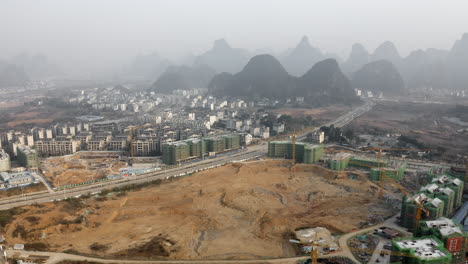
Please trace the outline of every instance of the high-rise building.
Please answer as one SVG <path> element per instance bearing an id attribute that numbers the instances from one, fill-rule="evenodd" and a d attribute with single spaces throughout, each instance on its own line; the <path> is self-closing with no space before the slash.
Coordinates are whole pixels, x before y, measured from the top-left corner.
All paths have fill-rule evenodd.
<path id="1" fill-rule="evenodd" d="M 2 149 L 0 149 L 0 172 L 5 172 L 10 170 L 11 168 L 11 163 L 9 154 L 7 153 Z"/>
<path id="2" fill-rule="evenodd" d="M 418 193 L 411 198 L 405 196 L 402 201 L 401 214 L 401 224 L 402 226 L 412 230 L 416 227 L 416 217 L 418 206 L 415 201 L 416 200 L 420 202 L 424 207 L 425 209 L 429 211 L 429 215 L 423 214 L 424 219 L 432 220 L 437 219 L 443 216 L 444 210 L 444 202 L 438 198 L 430 198 L 427 194 L 423 193 Z"/>
<path id="3" fill-rule="evenodd" d="M 37 152 L 41 155 L 62 155 L 75 154 L 78 149 L 81 143 L 80 141 L 76 140 L 67 139 L 63 140 L 47 139 L 45 140 L 38 140 L 35 145 Z"/>
<path id="4" fill-rule="evenodd" d="M 189 145 L 185 142 L 178 141 L 176 142 L 167 143 L 163 144 L 163 151 L 162 159 L 164 164 L 171 165 L 176 165 L 181 163 L 182 162 L 187 160 L 190 156 L 190 149 Z"/>
<path id="5" fill-rule="evenodd" d="M 215 137 L 210 137 L 205 139 L 207 151 L 217 153 L 225 151 L 226 147 L 226 142 L 224 138 L 220 136 L 213 136 Z"/>
<path id="6" fill-rule="evenodd" d="M 323 154 L 323 145 L 317 145 L 301 142 L 296 142 L 295 153 L 296 162 L 309 164 L 317 162 L 322 158 Z M 290 141 L 270 141 L 268 145 L 268 157 L 291 159 L 293 150 L 293 143 Z"/>
<path id="7" fill-rule="evenodd" d="M 418 231 L 416 232 L 418 236 L 433 236 L 437 237 L 441 241 L 442 241 L 445 247 L 452 255 L 452 263 L 456 264 L 460 264 L 465 263 L 466 254 L 465 256 L 467 241 L 467 234 L 460 225 L 455 224 L 452 220 L 444 217 L 435 220 L 425 221 L 421 221 L 420 226 Z"/>
<path id="8" fill-rule="evenodd" d="M 38 168 L 39 166 L 38 155 L 36 151 L 28 146 L 23 145 L 19 145 L 18 147 L 17 145 L 18 160 L 19 164 L 24 167 L 29 168 Z"/>
<path id="9" fill-rule="evenodd" d="M 348 166 L 349 161 L 353 154 L 342 152 L 337 154 L 330 160 L 330 168 L 333 170 L 343 170 L 347 168 Z"/>

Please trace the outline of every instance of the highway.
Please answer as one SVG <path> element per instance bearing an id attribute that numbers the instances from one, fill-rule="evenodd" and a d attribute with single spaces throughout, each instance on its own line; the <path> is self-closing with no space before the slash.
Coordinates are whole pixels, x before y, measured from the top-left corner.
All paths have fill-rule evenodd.
<path id="1" fill-rule="evenodd" d="M 349 112 L 348 112 L 334 120 L 333 120 L 322 125 L 323 126 L 329 126 L 333 125 L 335 127 L 340 127 L 340 128 L 346 125 L 358 117 L 362 115 L 372 109 L 375 104 L 375 102 L 368 100 L 366 100 L 364 105 L 358 107 Z M 306 138 L 307 134 L 308 133 L 305 133 L 301 135 L 296 136 L 298 140 L 302 140 Z M 316 127 L 314 128 L 309 130 L 308 132 L 314 132 L 318 131 L 321 127 Z"/>
<path id="2" fill-rule="evenodd" d="M 203 160 L 198 162 L 177 167 L 158 171 L 127 178 L 103 182 L 96 184 L 83 186 L 70 189 L 66 189 L 58 191 L 53 191 L 48 188 L 48 192 L 41 192 L 28 194 L 21 197 L 12 197 L 0 200 L 0 210 L 4 210 L 20 206 L 31 205 L 31 204 L 47 202 L 85 195 L 128 185 L 149 182 L 159 179 L 163 179 L 185 175 L 212 168 L 222 166 L 228 163 L 244 161 L 265 155 L 267 148 L 267 142 L 262 143 L 251 147 L 243 151 L 216 158 Z M 372 109 L 375 103 L 371 101 L 366 101 L 366 103 L 341 116 L 334 120 L 323 125 L 328 126 L 333 125 L 336 127 L 342 127 L 361 115 Z M 314 127 L 298 135 L 298 140 L 304 139 L 309 132 L 316 131 L 321 127 Z M 40 177 L 42 181 L 47 181 L 42 177 Z"/>
<path id="3" fill-rule="evenodd" d="M 154 180 L 187 175 L 192 173 L 221 166 L 229 163 L 242 161 L 252 159 L 264 155 L 264 153 L 253 150 L 249 150 L 220 158 L 211 159 L 188 165 L 136 176 L 102 183 L 65 190 L 57 191 L 53 193 L 42 193 L 21 197 L 14 199 L 0 200 L 0 210 L 8 209 L 19 206 L 30 205 L 36 203 L 40 203 L 80 196 L 99 192 L 103 190 L 107 190 L 132 184 L 137 184 L 154 181 Z"/>

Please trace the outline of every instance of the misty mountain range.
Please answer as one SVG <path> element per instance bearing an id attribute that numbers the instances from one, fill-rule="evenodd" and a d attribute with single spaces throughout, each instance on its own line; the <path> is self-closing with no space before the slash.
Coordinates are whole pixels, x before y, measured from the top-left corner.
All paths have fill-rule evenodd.
<path id="1" fill-rule="evenodd" d="M 24 86 L 30 79 L 39 79 L 62 75 L 63 74 L 57 66 L 49 61 L 45 55 L 41 54 L 36 54 L 32 55 L 27 53 L 22 53 L 8 60 L 0 60 L 0 87 L 5 87 Z"/>
<path id="2" fill-rule="evenodd" d="M 468 34 L 464 34 L 461 39 L 456 42 L 450 51 L 434 49 L 418 50 L 411 53 L 406 57 L 402 57 L 393 42 L 387 41 L 378 46 L 372 54 L 363 45 L 358 43 L 353 45 L 348 59 L 343 61 L 335 54 L 325 54 L 318 48 L 313 46 L 307 37 L 303 37 L 296 46 L 277 56 L 278 60 L 289 75 L 296 76 L 302 76 L 314 65 L 318 62 L 331 58 L 335 59 L 347 77 L 351 79 L 352 87 L 366 91 L 381 92 L 385 94 L 400 94 L 407 89 L 420 88 L 449 89 L 463 89 L 468 87 L 468 75 L 466 71 L 468 67 Z M 214 42 L 213 48 L 199 56 L 195 57 L 193 65 L 197 66 L 204 65 L 219 73 L 228 73 L 217 77 L 222 83 L 231 74 L 237 74 L 248 61 L 248 57 L 257 55 L 262 51 L 257 51 L 250 55 L 248 51 L 231 47 L 225 40 L 221 39 Z M 199 87 L 202 83 L 198 81 L 194 84 L 187 83 L 188 87 Z M 161 78 L 167 78 L 164 74 Z"/>
<path id="3" fill-rule="evenodd" d="M 209 85 L 209 89 L 212 94 L 220 96 L 235 96 L 261 99 L 266 97 L 269 98 L 284 99 L 289 97 L 303 97 L 305 102 L 314 105 L 324 105 L 334 103 L 341 103 L 350 104 L 360 101 L 355 95 L 349 80 L 341 71 L 335 59 L 328 59 L 318 62 L 300 77 L 296 77 L 288 73 L 279 61 L 271 55 L 260 55 L 254 56 L 240 72 L 233 75 L 229 73 L 222 73 L 214 77 Z"/>
<path id="4" fill-rule="evenodd" d="M 289 75 L 301 78 L 317 63 L 330 58 L 334 59 L 350 81 L 353 88 L 391 94 L 400 93 L 406 89 L 425 88 L 461 90 L 468 88 L 468 34 L 464 34 L 461 39 L 456 41 L 451 50 L 430 49 L 413 51 L 407 57 L 402 57 L 393 43 L 389 41 L 384 42 L 371 53 L 361 44 L 353 44 L 349 57 L 345 61 L 333 54 L 324 54 L 319 48 L 312 45 L 307 37 L 303 37 L 296 46 L 276 56 L 277 60 Z M 252 57 L 264 53 L 272 53 L 269 49 L 258 50 L 252 53 L 246 50 L 231 47 L 225 39 L 214 40 L 212 48 L 200 55 L 194 55 L 184 61 L 188 65 L 178 65 L 155 53 L 137 56 L 126 71 L 126 75 L 141 76 L 146 79 L 155 81 L 152 89 L 163 92 L 169 92 L 174 89 L 183 89 L 207 87 L 211 82 L 216 73 L 228 73 L 216 76 L 217 79 L 240 73 Z M 62 74 L 58 67 L 48 61 L 44 55 L 30 55 L 25 53 L 4 61 L 0 61 L 0 86 L 9 86 L 22 85 L 30 79 L 36 79 L 45 78 Z"/>

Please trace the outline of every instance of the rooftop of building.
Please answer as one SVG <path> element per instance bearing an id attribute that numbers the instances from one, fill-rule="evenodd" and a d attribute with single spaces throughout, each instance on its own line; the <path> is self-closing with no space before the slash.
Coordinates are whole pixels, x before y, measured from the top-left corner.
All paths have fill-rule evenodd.
<path id="1" fill-rule="evenodd" d="M 339 161 L 347 159 L 352 157 L 353 155 L 354 154 L 344 152 L 340 152 L 333 156 L 332 160 Z"/>
<path id="2" fill-rule="evenodd" d="M 305 142 L 298 141 L 297 143 L 296 141 L 296 145 L 300 145 L 306 147 L 313 148 L 322 146 L 319 144 L 313 144 Z M 292 141 L 282 140 L 284 141 L 269 141 L 269 143 L 276 144 L 292 144 Z"/>
<path id="3" fill-rule="evenodd" d="M 451 184 L 458 186 L 460 186 L 462 183 L 462 181 L 456 178 L 451 177 L 446 175 L 443 175 L 433 178 L 432 182 L 446 185 Z"/>
<path id="4" fill-rule="evenodd" d="M 442 236 L 446 237 L 453 234 L 463 234 L 463 232 L 460 227 L 456 225 L 453 221 L 453 220 L 443 217 L 440 218 L 436 220 L 425 221 L 426 225 L 430 228 L 435 228 L 439 230 Z"/>
<path id="5" fill-rule="evenodd" d="M 28 146 L 24 145 L 19 145 L 17 146 L 18 150 L 19 150 L 27 155 L 29 154 L 33 154 L 37 151 Z"/>
<path id="6" fill-rule="evenodd" d="M 24 171 L 22 172 L 9 173 L 7 172 L 0 172 L 0 178 L 4 181 L 8 181 L 12 179 L 30 178 L 34 176 L 28 171 Z"/>
<path id="7" fill-rule="evenodd" d="M 175 141 L 173 142 L 166 142 L 165 144 L 169 145 L 170 146 L 186 146 L 187 144 L 187 142 L 181 141 Z"/>
<path id="8" fill-rule="evenodd" d="M 433 199 L 427 196 L 426 194 L 422 193 L 417 193 L 411 198 L 407 197 L 407 202 L 411 202 L 418 201 L 422 204 L 426 205 L 430 205 L 436 208 L 439 208 L 442 204 L 443 206 L 443 201 L 438 198 L 435 198 Z"/>
<path id="9" fill-rule="evenodd" d="M 441 186 L 437 185 L 439 184 L 432 183 L 422 187 L 421 190 L 429 193 L 443 193 L 447 195 L 450 195 L 455 192 L 449 188 Z"/>
<path id="10" fill-rule="evenodd" d="M 397 246 L 401 249 L 411 249 L 413 255 L 418 258 L 423 259 L 434 259 L 447 256 L 447 254 L 439 249 L 441 246 L 437 240 L 433 238 L 409 238 L 396 241 Z"/>
<path id="11" fill-rule="evenodd" d="M 10 158 L 8 154 L 9 153 L 7 153 L 2 149 L 0 149 L 0 160 L 6 160 Z"/>
<path id="12" fill-rule="evenodd" d="M 370 161 L 377 162 L 376 158 L 372 157 L 365 156 L 361 155 L 353 155 L 352 159 L 353 158 L 355 160 L 359 160 Z M 381 162 L 386 162 L 383 160 L 381 160 Z"/>

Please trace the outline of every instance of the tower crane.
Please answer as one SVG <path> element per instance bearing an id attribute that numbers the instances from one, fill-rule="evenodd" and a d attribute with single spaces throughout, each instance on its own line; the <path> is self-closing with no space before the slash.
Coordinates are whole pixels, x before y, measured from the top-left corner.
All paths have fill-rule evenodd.
<path id="1" fill-rule="evenodd" d="M 383 198 L 383 191 L 382 191 L 384 187 L 386 178 L 385 175 L 385 169 L 382 165 L 381 167 L 382 152 L 385 151 L 416 151 L 420 152 L 425 151 L 432 151 L 429 149 L 411 149 L 403 148 L 399 149 L 395 148 L 366 148 L 366 150 L 372 150 L 376 151 L 376 156 L 377 164 L 379 165 L 380 175 L 380 182 L 382 186 L 382 188 L 379 193 L 379 198 Z"/>
<path id="2" fill-rule="evenodd" d="M 315 233 L 315 239 L 309 242 L 302 242 L 298 240 L 292 239 L 289 240 L 290 242 L 307 246 L 311 246 L 312 248 L 310 252 L 311 261 L 312 264 L 316 264 L 318 263 L 319 251 L 319 247 L 327 247 L 328 245 L 320 243 L 319 242 L 317 233 Z"/>
<path id="3" fill-rule="evenodd" d="M 426 216 L 429 216 L 430 214 L 429 210 L 426 209 L 423 204 L 422 198 L 420 195 L 416 198 L 412 195 L 400 184 L 394 179 L 390 177 L 388 177 L 388 181 L 390 182 L 392 186 L 399 190 L 406 196 L 415 203 L 417 207 L 414 221 L 416 230 L 419 226 L 420 221 L 422 218 L 422 213 L 424 212 Z M 379 167 L 372 166 L 367 164 L 357 163 L 353 163 L 364 167 L 375 168 L 381 168 L 380 164 L 379 163 Z M 379 197 L 381 198 L 385 187 L 386 186 L 382 184 L 380 187 L 379 193 Z M 384 174 L 385 176 L 385 171 L 381 171 L 381 181 Z"/>
<path id="4" fill-rule="evenodd" d="M 294 166 L 296 163 L 296 134 L 292 134 L 292 165 Z"/>

